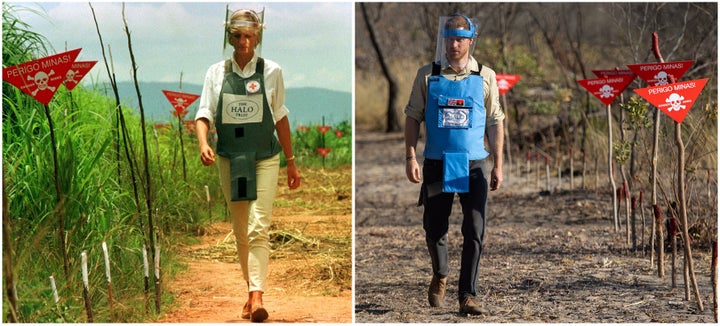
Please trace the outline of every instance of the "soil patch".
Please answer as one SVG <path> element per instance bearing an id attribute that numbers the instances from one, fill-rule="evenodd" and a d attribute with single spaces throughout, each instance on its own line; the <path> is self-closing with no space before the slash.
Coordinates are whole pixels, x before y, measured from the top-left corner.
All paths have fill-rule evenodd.
<path id="1" fill-rule="evenodd" d="M 476 322 L 571 323 L 580 322 L 637 323 L 652 322 L 713 323 L 713 295 L 710 277 L 710 252 L 706 249 L 693 249 L 696 275 L 705 310 L 699 312 L 693 294 L 685 301 L 683 274 L 677 275 L 677 288 L 671 288 L 671 268 L 669 254 L 666 259 L 666 277 L 660 280 L 650 262 L 649 251 L 633 250 L 626 244 L 624 231 L 616 233 L 611 219 L 607 194 L 600 190 L 571 190 L 559 187 L 549 193 L 543 192 L 545 183 L 537 187 L 534 175 L 506 175 L 502 189 L 490 194 L 488 219 L 479 277 L 477 298 L 490 312 L 489 316 L 469 317 L 458 313 L 457 284 L 462 236 L 460 232 L 460 208 L 456 201 L 450 221 L 449 243 L 451 271 L 444 308 L 431 308 L 427 302 L 427 290 L 432 274 L 422 227 L 422 208 L 416 206 L 420 187 L 407 181 L 404 170 L 404 146 L 402 134 L 360 134 L 356 136 L 355 319 L 358 323 L 412 322 Z M 678 270 L 682 271 L 682 250 L 679 248 Z"/>
<path id="2" fill-rule="evenodd" d="M 271 242 L 272 250 L 266 291 L 263 296 L 264 304 L 269 313 L 268 322 L 299 323 L 352 323 L 351 259 L 352 255 L 351 178 L 350 166 L 331 170 L 301 170 L 302 182 L 301 188 L 296 191 L 289 191 L 285 185 L 284 170 L 281 174 L 271 230 Z M 165 285 L 167 290 L 175 296 L 173 307 L 160 318 L 159 322 L 178 323 L 205 323 L 250 322 L 240 318 L 241 310 L 247 298 L 247 290 L 237 258 L 231 223 L 224 221 L 208 225 L 196 244 L 179 246 L 180 253 L 188 267 Z"/>

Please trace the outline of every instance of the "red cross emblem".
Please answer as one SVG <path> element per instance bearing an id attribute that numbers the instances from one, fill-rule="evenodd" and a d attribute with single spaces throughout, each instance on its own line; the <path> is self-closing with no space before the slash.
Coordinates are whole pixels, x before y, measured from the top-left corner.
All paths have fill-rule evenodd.
<path id="1" fill-rule="evenodd" d="M 246 89 L 249 94 L 253 94 L 259 92 L 260 90 L 260 85 L 258 81 L 254 80 L 250 81 L 246 84 Z"/>

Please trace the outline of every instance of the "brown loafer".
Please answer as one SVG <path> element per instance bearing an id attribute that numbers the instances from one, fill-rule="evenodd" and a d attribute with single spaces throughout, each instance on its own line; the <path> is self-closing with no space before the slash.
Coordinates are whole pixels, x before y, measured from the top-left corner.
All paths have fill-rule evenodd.
<path id="1" fill-rule="evenodd" d="M 261 304 L 259 305 L 253 305 L 251 309 L 251 318 L 252 322 L 261 322 L 267 319 L 268 317 L 268 313 L 266 309 Z"/>
<path id="2" fill-rule="evenodd" d="M 483 309 L 480 305 L 475 302 L 472 296 L 466 296 L 460 304 L 459 312 L 462 313 L 472 315 L 488 315 L 487 310 Z"/>
<path id="3" fill-rule="evenodd" d="M 428 299 L 430 306 L 435 307 L 442 307 L 445 296 L 447 277 L 441 278 L 434 274 L 428 290 Z"/>
<path id="4" fill-rule="evenodd" d="M 248 300 L 243 307 L 241 315 L 242 320 L 243 319 L 250 319 L 251 317 L 251 310 L 250 301 Z"/>

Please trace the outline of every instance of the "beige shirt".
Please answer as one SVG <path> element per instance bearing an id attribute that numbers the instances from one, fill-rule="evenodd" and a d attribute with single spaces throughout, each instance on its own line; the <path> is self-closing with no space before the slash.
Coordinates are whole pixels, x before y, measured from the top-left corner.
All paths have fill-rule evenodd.
<path id="1" fill-rule="evenodd" d="M 484 99 L 484 103 L 486 111 L 486 126 L 496 125 L 502 121 L 505 117 L 499 102 L 499 94 L 497 85 L 496 72 L 484 65 L 479 73 L 483 77 Z M 429 64 L 419 69 L 413 84 L 412 92 L 408 103 L 405 109 L 405 114 L 410 117 L 420 122 L 424 121 L 425 113 L 425 107 L 427 99 L 427 81 L 432 72 L 432 64 Z M 461 80 L 467 78 L 471 72 L 479 69 L 477 61 L 471 56 L 469 61 L 464 70 L 458 73 L 448 66 L 440 70 L 442 76 L 451 80 Z"/>
<path id="2" fill-rule="evenodd" d="M 265 58 L 264 61 L 264 79 L 265 93 L 275 124 L 290 112 L 285 105 L 285 90 L 281 67 L 276 63 Z M 225 61 L 221 61 L 211 66 L 207 71 L 200 99 L 199 106 L 195 119 L 205 118 L 214 123 L 217 106 L 223 83 L 225 71 Z M 244 69 L 240 69 L 234 58 L 232 60 L 232 68 L 233 72 L 244 78 L 249 78 L 255 73 L 258 57 L 256 53 L 249 63 L 245 65 Z"/>

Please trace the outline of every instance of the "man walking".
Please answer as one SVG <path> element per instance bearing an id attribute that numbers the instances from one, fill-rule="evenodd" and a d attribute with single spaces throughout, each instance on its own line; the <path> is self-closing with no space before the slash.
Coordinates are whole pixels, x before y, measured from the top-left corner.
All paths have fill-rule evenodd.
<path id="1" fill-rule="evenodd" d="M 412 183 L 422 183 L 419 204 L 424 206 L 423 221 L 427 245 L 431 259 L 433 274 L 428 293 L 428 299 L 431 306 L 438 307 L 443 305 L 447 280 L 449 274 L 447 240 L 450 213 L 456 192 L 459 196 L 463 214 L 462 231 L 463 241 L 460 274 L 458 288 L 459 312 L 478 316 L 485 312 L 475 300 L 479 263 L 485 230 L 488 189 L 498 190 L 502 182 L 503 113 L 500 107 L 497 84 L 494 70 L 479 64 L 472 55 L 477 36 L 476 27 L 472 20 L 463 15 L 454 14 L 440 18 L 435 61 L 418 70 L 405 114 L 406 175 Z M 425 145 L 422 178 L 416 156 L 416 148 L 420 127 L 424 120 L 427 138 Z M 486 170 L 487 156 L 492 156 L 492 169 L 488 176 Z M 485 135 L 489 145 L 489 153 L 484 146 Z"/>

